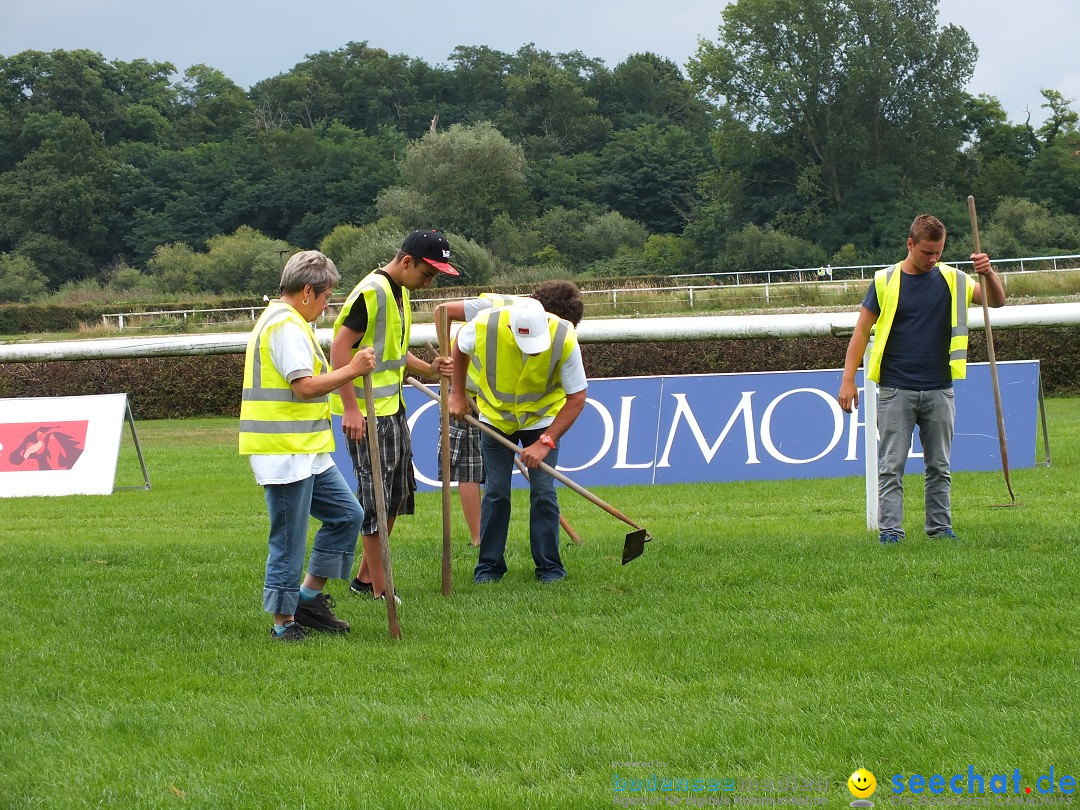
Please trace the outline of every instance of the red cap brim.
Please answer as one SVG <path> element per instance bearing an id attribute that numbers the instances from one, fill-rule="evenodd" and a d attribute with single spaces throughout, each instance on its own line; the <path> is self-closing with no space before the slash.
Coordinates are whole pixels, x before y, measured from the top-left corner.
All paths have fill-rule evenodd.
<path id="1" fill-rule="evenodd" d="M 424 261 L 435 267 L 443 273 L 454 276 L 458 276 L 459 272 L 449 264 L 444 262 L 440 262 L 425 258 Z"/>

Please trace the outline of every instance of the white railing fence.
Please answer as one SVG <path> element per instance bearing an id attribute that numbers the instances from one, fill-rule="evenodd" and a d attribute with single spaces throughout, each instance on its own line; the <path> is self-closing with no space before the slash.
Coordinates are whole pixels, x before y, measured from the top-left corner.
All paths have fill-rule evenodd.
<path id="1" fill-rule="evenodd" d="M 578 337 L 581 343 L 643 342 L 725 339 L 745 339 L 846 336 L 851 334 L 858 316 L 856 312 L 826 313 L 619 318 L 584 320 L 578 328 Z M 0 344 L 0 363 L 44 362 L 48 361 L 244 353 L 249 333 L 230 333 L 90 339 L 42 343 Z M 1047 328 L 1080 325 L 1080 303 L 1007 306 L 989 311 L 992 329 Z M 437 341 L 434 324 L 414 324 L 410 339 L 411 348 L 420 348 Z M 970 329 L 977 331 L 983 329 L 982 309 L 969 310 Z M 319 327 L 315 332 L 322 345 L 328 348 L 332 337 L 332 329 Z"/>
<path id="2" fill-rule="evenodd" d="M 815 304 L 822 298 L 846 299 L 853 290 L 862 291 L 881 265 L 827 266 L 776 270 L 758 270 L 672 275 L 671 279 L 714 279 L 711 283 L 694 282 L 647 286 L 641 285 L 581 290 L 586 310 L 600 308 L 613 311 L 636 312 L 683 302 L 690 311 L 718 297 L 728 301 L 732 286 L 743 288 L 745 293 L 740 303 L 773 305 L 778 302 L 799 302 L 807 293 L 798 286 L 803 282 L 815 282 Z M 128 327 L 171 329 L 190 323 L 207 324 L 234 323 L 241 320 L 256 321 L 265 304 L 217 309 L 158 310 L 102 314 L 103 325 L 121 330 Z M 1080 253 L 1061 256 L 994 259 L 1007 290 L 1010 275 L 1039 272 L 1058 272 L 1080 269 Z M 415 309 L 421 312 L 433 310 L 438 303 L 460 299 L 461 295 L 442 295 L 440 289 L 413 294 L 412 299 Z M 332 322 L 343 302 L 332 302 L 320 323 Z M 949 262 L 958 267 L 973 264 L 970 260 Z"/>

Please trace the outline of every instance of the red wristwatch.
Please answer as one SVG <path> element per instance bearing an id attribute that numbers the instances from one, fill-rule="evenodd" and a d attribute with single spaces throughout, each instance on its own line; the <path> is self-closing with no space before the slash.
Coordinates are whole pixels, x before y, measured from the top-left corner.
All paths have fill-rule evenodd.
<path id="1" fill-rule="evenodd" d="M 545 433 L 539 436 L 539 442 L 545 445 L 551 449 L 556 449 L 556 442 L 549 434 Z"/>

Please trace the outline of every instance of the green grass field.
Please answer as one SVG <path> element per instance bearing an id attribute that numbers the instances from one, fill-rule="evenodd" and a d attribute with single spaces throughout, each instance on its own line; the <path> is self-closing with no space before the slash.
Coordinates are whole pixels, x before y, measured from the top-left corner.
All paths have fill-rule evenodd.
<path id="1" fill-rule="evenodd" d="M 516 501 L 507 576 L 498 586 L 474 587 L 469 579 L 474 556 L 455 502 L 454 594 L 439 594 L 440 496 L 420 495 L 417 515 L 399 519 L 392 543 L 403 639 L 389 640 L 384 607 L 329 586 L 353 633 L 293 646 L 271 644 L 260 600 L 265 555 L 266 509 L 246 461 L 236 455 L 233 420 L 148 422 L 137 426 L 154 488 L 105 496 L 2 500 L 0 574 L 11 604 L 0 627 L 0 807 L 409 807 L 600 807 L 635 797 L 676 797 L 688 806 L 765 794 L 758 790 L 708 791 L 708 780 L 774 780 L 793 775 L 826 783 L 825 792 L 790 794 L 848 806 L 847 775 L 862 765 L 876 774 L 878 806 L 890 803 L 892 774 L 1010 774 L 1019 768 L 1026 788 L 1053 766 L 1057 777 L 1078 774 L 1077 518 L 1080 489 L 1080 400 L 1049 400 L 1052 467 L 1012 471 L 1020 508 L 992 509 L 1009 498 L 1000 472 L 954 475 L 954 519 L 959 545 L 923 538 L 921 477 L 907 478 L 907 541 L 884 548 L 865 529 L 862 479 L 611 488 L 596 491 L 655 535 L 642 558 L 622 568 L 617 559 L 627 527 L 563 488 L 562 507 L 585 544 L 563 546 L 568 581 L 543 587 L 532 579 L 523 499 Z M 652 776 L 703 781 L 706 787 L 645 794 L 615 791 L 619 781 Z M 141 481 L 126 435 L 118 484 Z"/>

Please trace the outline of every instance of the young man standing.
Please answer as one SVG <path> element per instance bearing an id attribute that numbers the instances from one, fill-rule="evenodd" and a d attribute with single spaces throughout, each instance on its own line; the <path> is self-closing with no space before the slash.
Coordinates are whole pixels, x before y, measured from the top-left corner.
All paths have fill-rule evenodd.
<path id="1" fill-rule="evenodd" d="M 925 462 L 925 533 L 932 538 L 957 539 L 952 527 L 950 458 L 955 418 L 953 380 L 965 378 L 968 340 L 967 310 L 970 303 L 982 304 L 981 288 L 975 279 L 940 261 L 947 232 L 938 218 L 923 213 L 912 222 L 907 241 L 908 255 L 901 263 L 878 271 L 866 294 L 847 352 L 838 402 L 847 413 L 860 402 L 854 377 L 876 323 L 875 338 L 865 375 L 878 384 L 878 517 L 880 542 L 890 544 L 903 540 L 903 476 L 915 425 L 919 427 Z M 987 306 L 1000 307 L 1005 303 L 1005 292 L 985 253 L 971 254 L 975 272 L 986 279 Z"/>
<path id="2" fill-rule="evenodd" d="M 408 351 L 411 322 L 410 292 L 428 287 L 440 273 L 455 276 L 459 273 L 449 264 L 450 250 L 445 236 L 435 231 L 414 231 L 407 236 L 392 262 L 368 275 L 353 288 L 335 322 L 330 360 L 335 368 L 346 366 L 357 351 L 370 346 L 375 353 L 375 369 L 371 372 L 388 527 L 391 532 L 397 515 L 414 513 L 415 478 L 413 470 L 411 440 L 406 420 L 402 386 L 406 370 L 433 378 L 450 371 L 449 358 L 436 358 L 429 364 Z M 342 387 L 331 399 L 331 411 L 342 416 L 342 426 L 358 483 L 358 498 L 366 513 L 361 531 L 362 559 L 356 576 L 349 585 L 353 593 L 371 593 L 375 599 L 385 598 L 385 584 L 379 540 L 372 470 L 366 428 L 366 407 L 362 379 Z"/>

